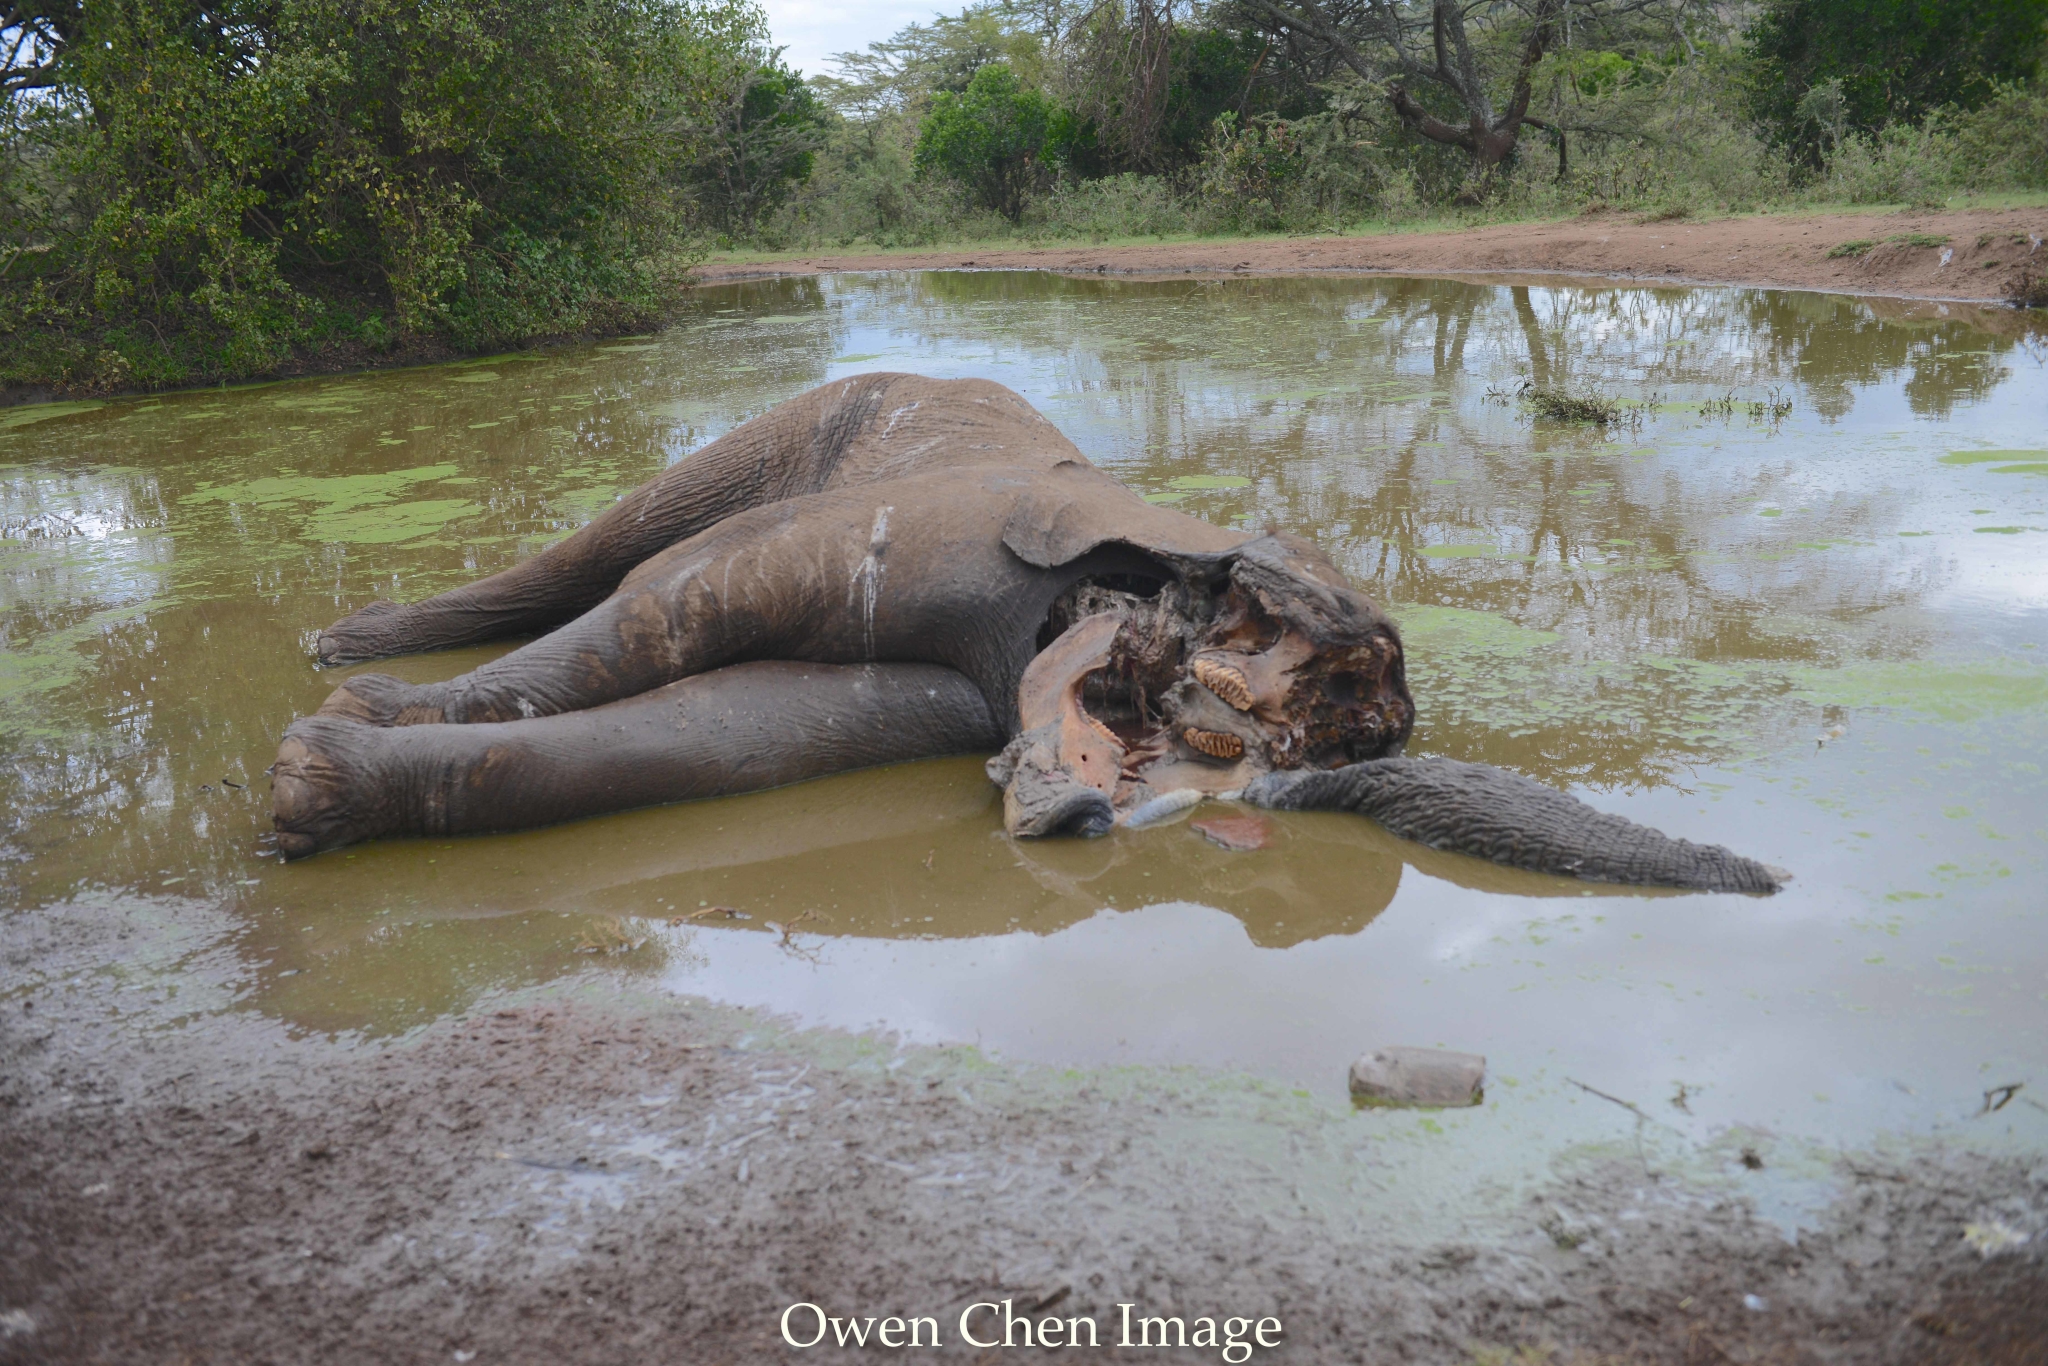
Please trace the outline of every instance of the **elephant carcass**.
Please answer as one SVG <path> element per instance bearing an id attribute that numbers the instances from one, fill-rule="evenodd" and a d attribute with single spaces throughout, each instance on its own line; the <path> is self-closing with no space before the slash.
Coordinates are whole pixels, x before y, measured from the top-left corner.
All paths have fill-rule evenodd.
<path id="1" fill-rule="evenodd" d="M 1012 834 L 1099 833 L 1160 792 L 1268 792 L 1267 775 L 1342 771 L 1398 757 L 1415 720 L 1395 625 L 1313 546 L 1291 537 L 1226 530 L 1148 503 L 1094 467 L 1019 397 L 990 383 L 869 375 L 813 391 L 740 428 L 637 490 L 566 543 L 495 577 L 408 608 L 376 603 L 323 632 L 319 652 L 328 662 L 454 644 L 554 625 L 549 633 L 463 676 L 428 685 L 358 674 L 287 734 L 276 768 L 276 828 L 288 858 L 375 835 L 519 828 L 652 802 L 743 791 L 865 764 L 1003 745 L 989 772 L 1003 787 Z M 1660 877 L 1677 863 L 1594 861 L 1561 844 L 1559 856 L 1519 851 L 1519 865 L 1599 876 L 1639 866 Z M 1584 825 L 1568 806 L 1529 817 L 1545 833 Z M 1446 799 L 1445 790 L 1408 784 L 1424 803 Z M 1438 836 L 1470 825 L 1424 821 Z"/>

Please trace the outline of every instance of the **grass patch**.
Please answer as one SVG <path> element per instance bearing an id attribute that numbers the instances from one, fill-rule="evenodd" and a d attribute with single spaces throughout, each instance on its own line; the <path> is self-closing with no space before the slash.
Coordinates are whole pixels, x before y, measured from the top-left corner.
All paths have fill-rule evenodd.
<path id="1" fill-rule="evenodd" d="M 1900 244 L 1908 247 L 1937 248 L 1948 244 L 1951 240 L 1950 236 L 1924 233 L 1908 233 L 1889 236 L 1884 240 L 1889 244 Z"/>
<path id="2" fill-rule="evenodd" d="M 1855 239 L 1838 244 L 1827 251 L 1826 258 L 1831 259 L 1862 256 L 1876 245 L 1875 239 Z"/>
<path id="3" fill-rule="evenodd" d="M 1573 394 L 1567 391 L 1532 387 L 1522 393 L 1522 400 L 1541 418 L 1555 421 L 1607 425 L 1620 421 L 1623 415 L 1621 405 L 1615 400 L 1601 396 Z"/>

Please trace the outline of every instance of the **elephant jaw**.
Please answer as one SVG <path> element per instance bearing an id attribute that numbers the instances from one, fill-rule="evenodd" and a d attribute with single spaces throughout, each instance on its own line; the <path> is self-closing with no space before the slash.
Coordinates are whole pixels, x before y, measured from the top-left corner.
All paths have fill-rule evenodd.
<path id="1" fill-rule="evenodd" d="M 1005 788 L 1005 827 L 1014 835 L 1101 834 L 1142 801 L 1186 789 L 1211 795 L 1236 790 L 1274 769 L 1331 768 L 1399 752 L 1413 722 L 1397 635 L 1355 590 L 1343 589 L 1365 606 L 1364 628 L 1330 632 L 1255 589 L 1233 583 L 1206 605 L 1206 623 L 1189 622 L 1165 593 L 1157 600 L 1130 598 L 1077 620 L 1032 660 L 1019 686 L 1020 735 L 990 766 L 990 776 Z"/>

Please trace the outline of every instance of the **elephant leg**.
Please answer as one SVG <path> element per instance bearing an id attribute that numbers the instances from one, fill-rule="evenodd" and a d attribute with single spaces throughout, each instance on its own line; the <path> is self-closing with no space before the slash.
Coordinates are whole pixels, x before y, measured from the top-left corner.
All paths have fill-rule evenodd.
<path id="1" fill-rule="evenodd" d="M 1524 869 L 1600 882 L 1693 890 L 1767 894 L 1777 891 L 1791 875 L 1716 845 L 1699 845 L 1597 810 L 1563 792 L 1500 768 L 1445 759 L 1377 759 L 1331 770 L 1293 770 L 1269 773 L 1244 788 L 1243 799 L 1256 805 L 1285 810 L 1345 809 L 1369 816 L 1396 835 L 1437 849 L 1463 853 Z"/>
<path id="2" fill-rule="evenodd" d="M 872 765 L 996 749 L 1004 739 L 979 690 L 960 673 L 938 666 L 910 664 L 839 666 L 772 661 L 742 664 L 695 676 L 624 701 L 555 716 L 494 724 L 373 727 L 324 715 L 297 720 L 285 733 L 273 771 L 274 825 L 286 860 L 381 836 L 437 836 L 523 829 L 642 806 L 747 792 Z"/>
<path id="3" fill-rule="evenodd" d="M 490 723 L 557 715 L 631 698 L 687 677 L 747 659 L 788 658 L 794 654 L 770 609 L 781 607 L 776 575 L 804 585 L 796 573 L 808 563 L 804 540 L 784 535 L 802 499 L 738 515 L 638 567 L 618 591 L 568 624 L 456 678 L 417 685 L 380 673 L 346 678 L 320 707 L 320 714 L 380 726 Z M 802 621 L 801 602 L 780 615 Z"/>
<path id="4" fill-rule="evenodd" d="M 336 622 L 318 637 L 320 663 L 337 665 L 542 632 L 579 616 L 607 598 L 632 569 L 654 554 L 745 509 L 817 491 L 827 483 L 849 445 L 883 409 L 889 389 L 904 376 L 877 373 L 818 387 L 742 425 L 645 483 L 568 538 L 488 578 L 407 606 L 379 600 Z"/>

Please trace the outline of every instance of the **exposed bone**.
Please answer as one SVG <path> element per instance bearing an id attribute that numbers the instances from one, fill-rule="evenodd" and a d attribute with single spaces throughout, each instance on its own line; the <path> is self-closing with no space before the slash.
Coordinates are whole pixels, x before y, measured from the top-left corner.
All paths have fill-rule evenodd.
<path id="1" fill-rule="evenodd" d="M 1204 800 L 1205 794 L 1193 787 L 1168 793 L 1146 800 L 1119 817 L 1118 823 L 1130 829 L 1138 829 L 1163 822 L 1173 816 L 1190 809 Z"/>

